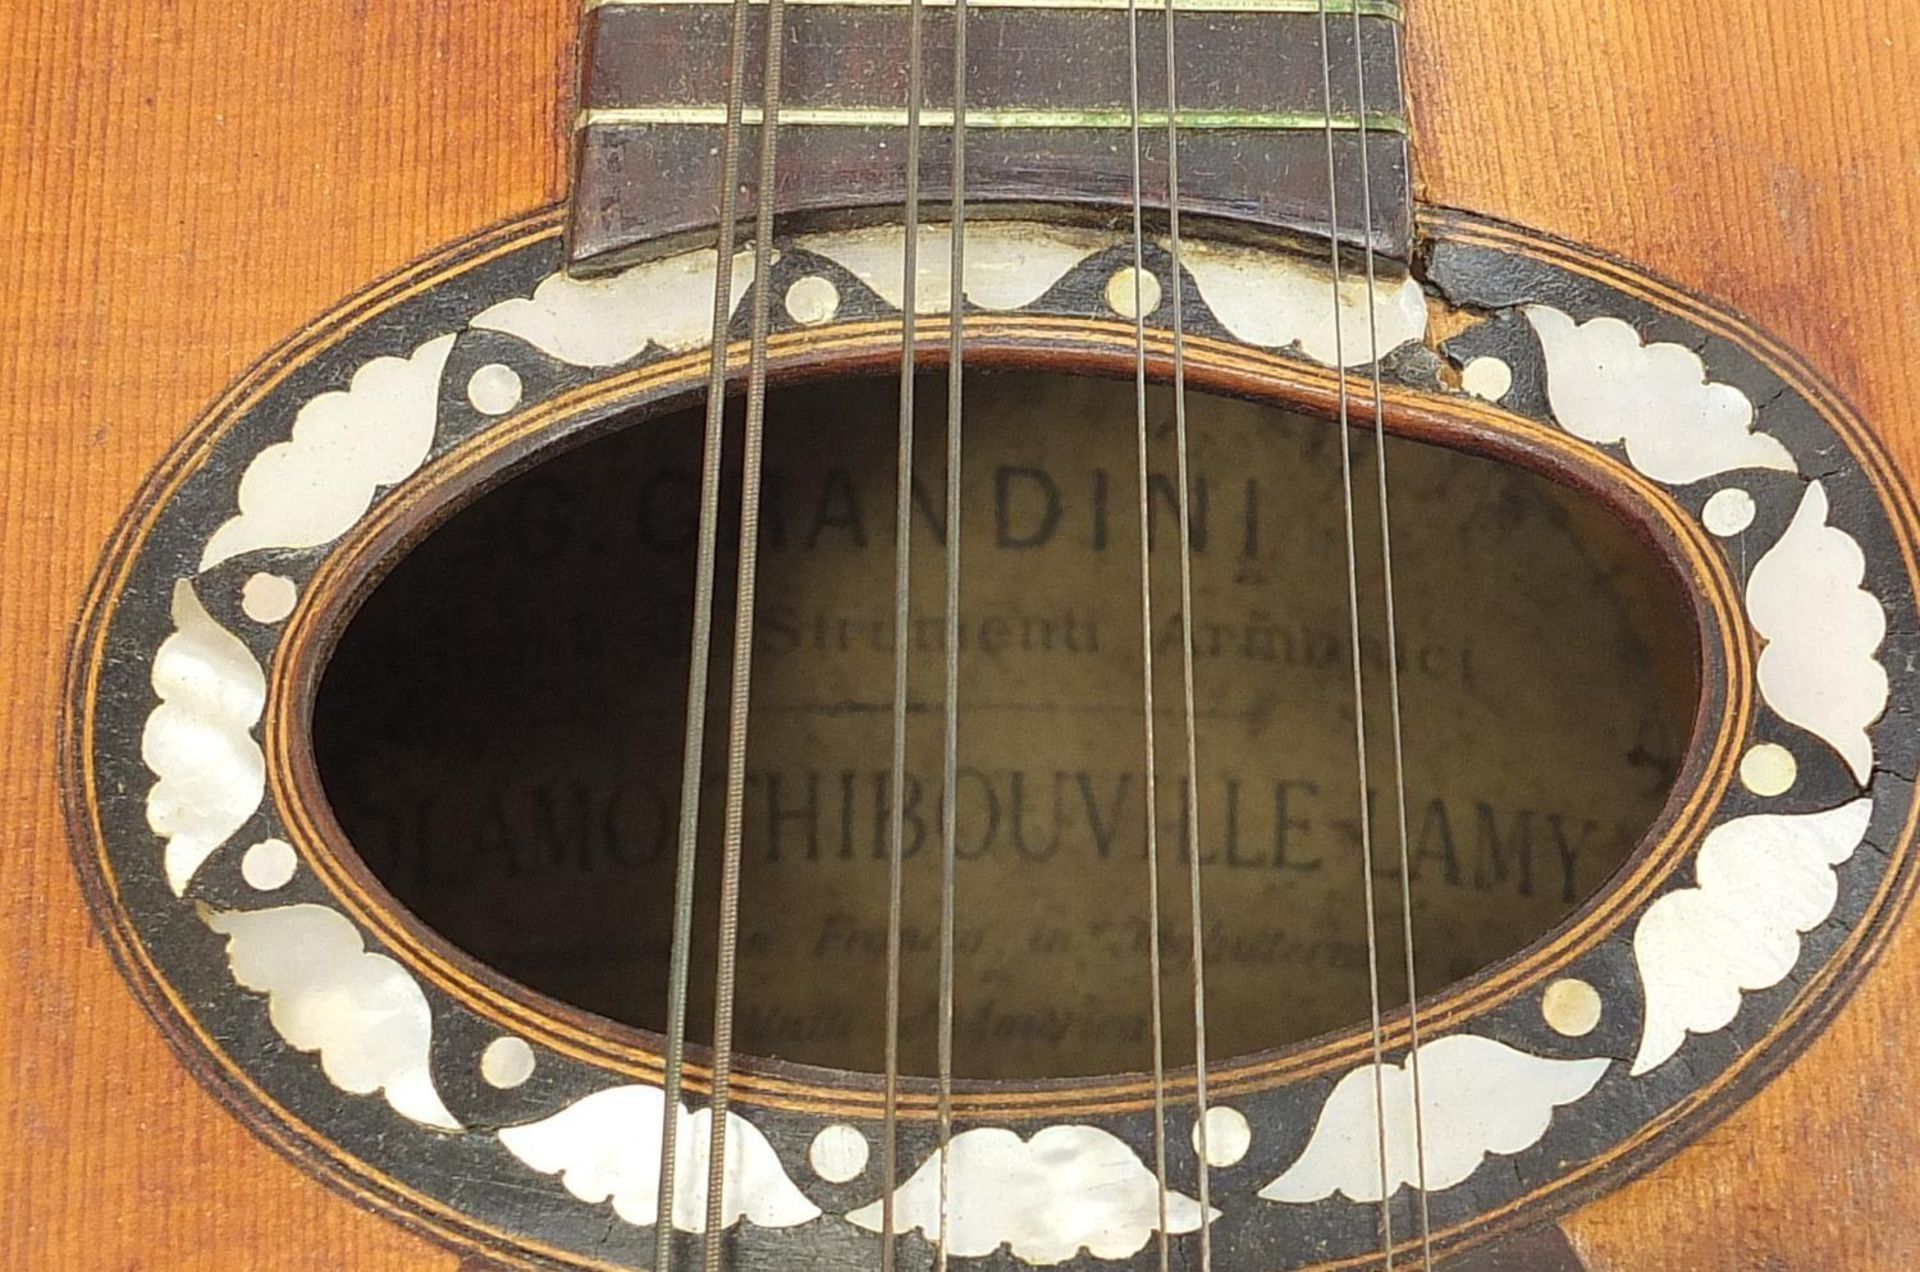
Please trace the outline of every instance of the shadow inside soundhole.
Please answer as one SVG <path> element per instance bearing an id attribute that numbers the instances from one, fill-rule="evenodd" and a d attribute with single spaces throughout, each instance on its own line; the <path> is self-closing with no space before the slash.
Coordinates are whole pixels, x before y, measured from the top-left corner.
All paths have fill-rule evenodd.
<path id="1" fill-rule="evenodd" d="M 699 412 L 650 419 L 537 466 L 462 512 L 398 563 L 345 632 L 318 695 L 314 743 L 327 797 L 366 864 L 428 925 L 505 976 L 609 1017 L 658 1030 L 664 1021 L 699 467 Z M 1013 1078 L 1140 1070 L 1149 1060 L 1140 578 L 1133 396 L 1126 382 L 984 375 L 968 384 L 960 639 L 956 1063 L 963 1076 Z M 1418 989 L 1427 993 L 1528 945 L 1605 882 L 1659 811 L 1686 743 L 1696 694 L 1689 610 L 1655 557 L 1606 511 L 1518 469 L 1415 443 L 1389 442 Z M 1193 395 L 1193 578 L 1198 780 L 1185 780 L 1171 401 L 1157 389 L 1151 403 L 1157 809 L 1169 1063 L 1192 1057 L 1186 821 L 1197 809 L 1210 1053 L 1220 1059 L 1365 1021 L 1368 977 L 1339 453 L 1329 423 L 1230 400 Z M 881 1067 L 886 928 L 896 388 L 889 380 L 854 380 L 777 391 L 770 409 L 746 796 L 736 1043 L 743 1052 L 871 1071 Z M 937 379 L 923 385 L 914 515 L 902 1049 L 908 1071 L 932 1072 L 939 902 L 944 395 Z M 1372 452 L 1364 436 L 1355 451 L 1381 978 L 1389 1007 L 1404 1001 L 1398 836 Z M 735 536 L 724 538 L 707 735 L 690 1030 L 710 1037 Z M 737 461 L 723 522 L 738 518 Z"/>

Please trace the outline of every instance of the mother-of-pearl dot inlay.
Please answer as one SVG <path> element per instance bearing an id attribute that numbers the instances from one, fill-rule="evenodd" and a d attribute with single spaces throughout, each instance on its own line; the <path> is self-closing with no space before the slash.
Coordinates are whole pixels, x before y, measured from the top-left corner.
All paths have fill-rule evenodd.
<path id="1" fill-rule="evenodd" d="M 524 386 L 521 377 L 512 368 L 500 363 L 490 363 L 475 370 L 467 383 L 467 397 L 477 411 L 490 416 L 504 415 L 516 408 L 523 398 Z"/>
<path id="2" fill-rule="evenodd" d="M 1208 1109 L 1205 1116 L 1206 1136 L 1205 1154 L 1208 1165 L 1215 1168 L 1229 1167 L 1239 1162 L 1250 1148 L 1251 1130 L 1247 1118 L 1235 1108 L 1216 1106 Z M 1199 1125 L 1197 1123 L 1191 1135 L 1197 1154 L 1200 1150 Z"/>
<path id="3" fill-rule="evenodd" d="M 1461 371 L 1461 386 L 1467 393 L 1491 402 L 1501 401 L 1512 388 L 1513 373 L 1509 364 L 1497 357 L 1484 356 L 1471 359 Z"/>
<path id="4" fill-rule="evenodd" d="M 1797 779 L 1797 761 L 1788 749 L 1776 743 L 1761 743 L 1751 748 L 1740 761 L 1739 774 L 1742 782 L 1753 794 L 1763 797 L 1771 797 L 1783 794 L 1790 790 Z"/>
<path id="5" fill-rule="evenodd" d="M 519 1037 L 509 1035 L 496 1038 L 483 1051 L 480 1060 L 480 1070 L 483 1080 L 497 1089 L 511 1089 L 519 1087 L 531 1077 L 536 1066 L 536 1057 L 530 1045 Z"/>
<path id="6" fill-rule="evenodd" d="M 1584 1037 L 1598 1025 L 1602 1012 L 1602 1001 L 1597 990 L 1586 981 L 1575 978 L 1561 978 L 1550 983 L 1544 992 L 1541 1003 L 1542 1016 L 1550 1028 L 1567 1037 Z"/>
<path id="7" fill-rule="evenodd" d="M 249 886 L 260 891 L 273 891 L 285 886 L 293 877 L 297 868 L 297 855 L 290 844 L 277 838 L 270 838 L 254 845 L 244 854 L 241 864 L 242 877 Z"/>
<path id="8" fill-rule="evenodd" d="M 837 315 L 841 299 L 837 287 L 831 279 L 818 275 L 807 275 L 797 280 L 786 292 L 785 305 L 788 313 L 794 321 L 803 325 L 816 325 L 830 320 Z"/>
<path id="9" fill-rule="evenodd" d="M 1105 299 L 1110 308 L 1123 317 L 1134 318 L 1143 313 L 1150 313 L 1157 309 L 1161 301 L 1162 290 L 1159 280 L 1151 272 L 1137 271 L 1130 265 L 1113 272 L 1105 288 Z M 1138 309 L 1136 312 L 1136 275 L 1138 280 Z"/>
<path id="10" fill-rule="evenodd" d="M 258 623 L 271 624 L 279 622 L 292 612 L 298 597 L 297 585 L 292 580 L 282 576 L 261 572 L 252 574 L 245 582 L 242 589 L 241 608 L 247 617 Z"/>
<path id="11" fill-rule="evenodd" d="M 817 1175 L 828 1182 L 841 1183 L 853 1180 L 865 1170 L 870 1156 L 870 1147 L 864 1134 L 853 1126 L 842 1123 L 826 1126 L 815 1136 L 808 1150 L 808 1160 Z"/>
<path id="12" fill-rule="evenodd" d="M 1756 507 L 1754 499 L 1746 490 L 1739 488 L 1727 488 L 1717 492 L 1706 501 L 1702 515 L 1703 523 L 1710 532 L 1719 537 L 1729 537 L 1745 531 L 1755 519 Z"/>

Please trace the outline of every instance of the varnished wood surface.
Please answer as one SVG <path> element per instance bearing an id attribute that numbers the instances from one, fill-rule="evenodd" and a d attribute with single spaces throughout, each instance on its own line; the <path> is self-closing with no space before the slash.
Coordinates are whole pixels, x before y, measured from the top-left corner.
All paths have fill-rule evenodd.
<path id="1" fill-rule="evenodd" d="M 453 1255 L 329 1193 L 235 1122 L 179 1065 L 125 987 L 90 926 L 65 849 L 54 781 L 57 707 L 66 646 L 92 563 L 146 471 L 220 387 L 323 308 L 436 244 L 559 197 L 565 187 L 563 89 L 572 74 L 574 2 L 229 5 L 218 0 L 102 5 L 33 0 L 0 8 L 0 433 L 5 564 L 0 569 L 0 678 L 5 690 L 0 812 L 7 850 L 0 871 L 0 1074 L 10 1096 L 0 1109 L 0 1265 L 9 1269 L 454 1268 Z"/>
<path id="2" fill-rule="evenodd" d="M 93 937 L 66 855 L 53 774 L 62 664 L 76 608 L 101 544 L 147 470 L 199 409 L 253 359 L 332 301 L 441 242 L 562 196 L 575 5 L 567 0 L 310 5 L 284 0 L 77 5 L 68 0 L 25 0 L 0 7 L 0 620 L 0 826 L 6 829 L 0 876 L 0 1076 L 0 1266 L 29 1268 L 453 1268 L 455 1257 L 326 1192 L 243 1130 L 177 1066 Z M 1879 426 L 1908 470 L 1920 471 L 1919 317 L 1905 248 L 1920 215 L 1920 28 L 1912 0 L 1733 0 L 1681 7 L 1566 0 L 1427 0 L 1415 5 L 1410 53 L 1422 186 L 1429 201 L 1487 211 L 1618 252 L 1745 311 L 1807 354 Z M 1920 1265 L 1920 1105 L 1908 1094 L 1920 1045 L 1920 926 L 1910 923 L 1838 1021 L 1780 1079 L 1698 1146 L 1567 1224 L 1592 1266 L 1609 1269 L 1903 1269 Z"/>
<path id="3" fill-rule="evenodd" d="M 1920 12 L 1910 0 L 1735 0 L 1713 5 L 1530 3 L 1520 21 L 1502 0 L 1432 0 L 1419 6 L 1410 56 L 1426 199 L 1476 208 L 1609 249 L 1742 310 L 1811 360 L 1873 423 L 1910 479 L 1920 472 L 1920 318 L 1904 244 L 1920 225 L 1920 101 L 1910 88 L 1920 74 Z M 1608 1269 L 1909 1269 L 1920 1263 L 1920 1037 L 1920 916 L 1910 916 L 1877 968 L 1825 1035 L 1754 1101 L 1673 1162 L 1565 1225 L 1593 1267 Z"/>

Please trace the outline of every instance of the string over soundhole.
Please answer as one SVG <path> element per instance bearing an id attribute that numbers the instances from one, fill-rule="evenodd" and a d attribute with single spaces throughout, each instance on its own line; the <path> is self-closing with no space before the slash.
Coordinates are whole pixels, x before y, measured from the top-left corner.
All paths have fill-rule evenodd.
<path id="1" fill-rule="evenodd" d="M 327 673 L 316 719 L 320 766 L 343 827 L 373 869 L 413 912 L 494 968 L 564 1000 L 648 1029 L 663 1027 L 688 594 L 700 480 L 697 418 L 654 419 L 535 469 L 464 513 L 402 562 L 350 627 Z M 958 790 L 957 1069 L 964 1077 L 1010 1079 L 1142 1071 L 1148 1060 L 1138 577 L 1131 392 L 1124 382 L 985 375 L 971 386 L 964 512 L 972 526 L 958 627 L 964 734 Z M 1410 443 L 1392 442 L 1406 612 L 1398 658 L 1405 682 L 1415 920 L 1425 992 L 1466 976 L 1535 938 L 1606 881 L 1659 809 L 1690 729 L 1693 634 L 1659 564 L 1604 512 L 1525 472 Z M 1173 1000 L 1189 967 L 1185 819 L 1199 813 L 1214 1057 L 1224 1060 L 1366 1021 L 1367 999 L 1338 475 L 1329 423 L 1195 394 L 1192 527 L 1200 776 L 1191 782 L 1178 751 L 1182 705 L 1170 400 L 1150 395 L 1158 714 L 1162 740 L 1156 790 L 1167 905 L 1160 945 Z M 893 385 L 856 379 L 781 391 L 771 408 L 750 761 L 736 1046 L 747 1053 L 877 1073 L 881 1067 L 890 775 Z M 903 1066 L 931 1074 L 939 878 L 942 580 L 932 565 L 917 573 L 911 597 Z M 917 558 L 938 563 L 942 530 L 940 393 L 925 385 L 911 524 Z M 1389 1002 L 1400 1002 L 1397 862 L 1375 862 Z M 725 752 L 708 746 L 702 877 L 714 879 Z M 689 1017 L 697 1039 L 711 1015 L 711 943 L 696 943 Z M 1387 649 L 1369 633 L 1361 653 L 1383 710 Z M 1166 1013 L 1174 1065 L 1193 1042 L 1184 1006 Z M 694 927 L 708 931 L 717 898 L 703 889 Z M 730 573 L 721 572 L 719 622 L 730 622 Z"/>

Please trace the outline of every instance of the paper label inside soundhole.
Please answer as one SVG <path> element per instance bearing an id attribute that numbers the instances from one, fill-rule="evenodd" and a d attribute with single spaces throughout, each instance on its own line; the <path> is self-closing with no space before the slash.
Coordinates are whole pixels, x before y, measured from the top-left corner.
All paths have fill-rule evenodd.
<path id="1" fill-rule="evenodd" d="M 397 897 L 446 937 L 497 970 L 569 1002 L 648 1028 L 663 1027 L 700 455 L 697 413 L 655 418 L 539 465 L 463 513 L 403 559 L 347 630 L 319 696 L 315 741 L 327 794 L 352 844 Z M 967 1077 L 1064 1076 L 1142 1070 L 1150 1061 L 1138 461 L 1130 383 L 1024 375 L 979 377 L 968 384 L 960 621 L 956 1066 Z M 1696 695 L 1692 615 L 1656 557 L 1603 507 L 1516 467 L 1410 442 L 1389 441 L 1413 910 L 1421 990 L 1435 990 L 1529 944 L 1601 886 L 1655 819 L 1685 749 Z M 1197 393 L 1190 398 L 1197 779 L 1186 781 L 1172 402 L 1157 388 L 1150 401 L 1157 812 L 1169 1056 L 1192 1050 L 1186 818 L 1198 812 L 1211 1055 L 1242 1055 L 1366 1020 L 1369 976 L 1340 458 L 1332 423 Z M 776 393 L 770 415 L 747 784 L 737 1046 L 754 1054 L 874 1071 L 882 1067 L 893 629 L 895 384 L 841 379 Z M 944 394 L 924 383 L 913 515 L 902 1048 L 908 1071 L 933 1072 L 942 722 Z M 1379 963 L 1388 1004 L 1405 1001 L 1399 851 L 1373 446 L 1362 437 L 1354 458 Z M 714 922 L 735 542 L 723 543 L 697 932 Z M 711 941 L 695 942 L 693 1033 L 711 1021 Z M 737 466 L 722 524 L 737 515 Z"/>

